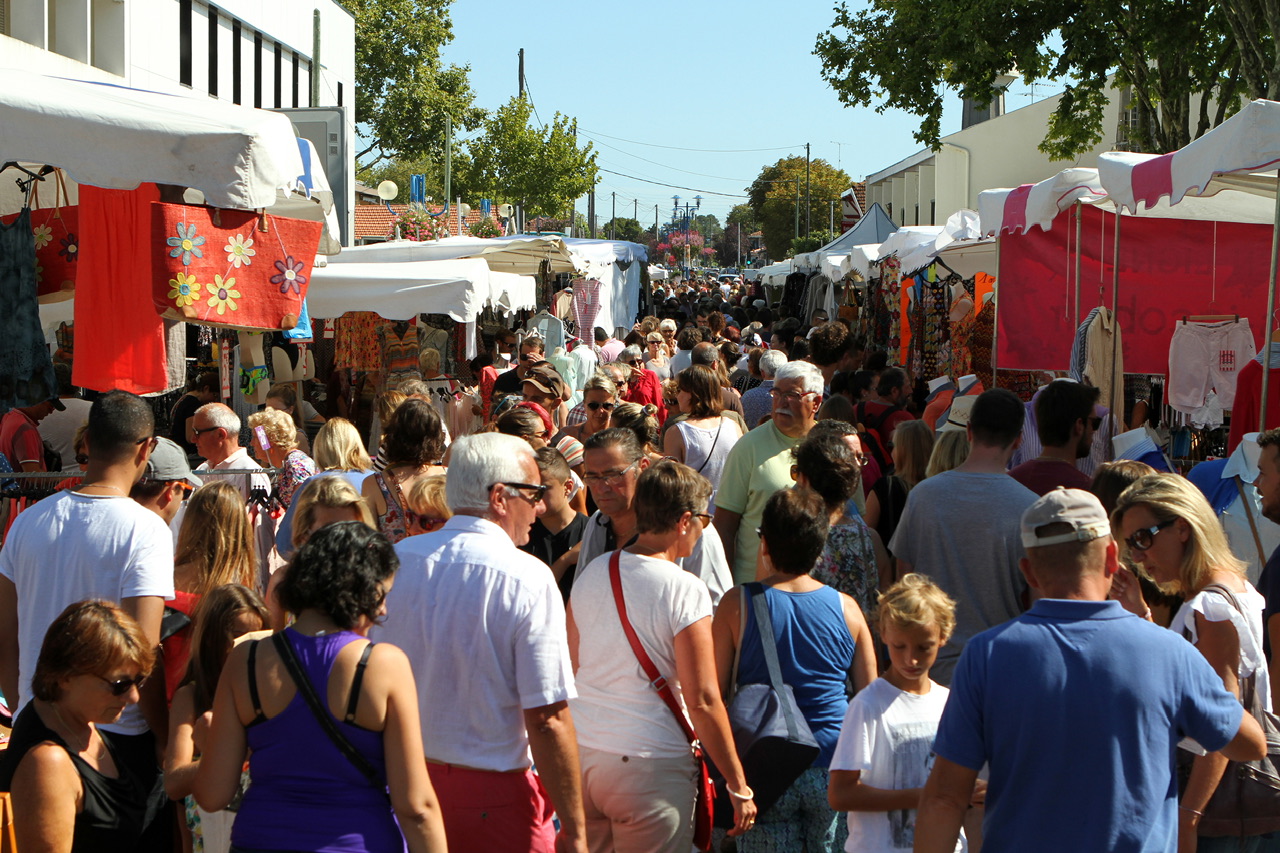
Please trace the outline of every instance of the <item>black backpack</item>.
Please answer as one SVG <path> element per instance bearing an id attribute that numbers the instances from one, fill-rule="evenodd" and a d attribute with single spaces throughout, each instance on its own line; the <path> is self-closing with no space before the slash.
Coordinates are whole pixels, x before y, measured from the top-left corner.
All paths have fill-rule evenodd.
<path id="1" fill-rule="evenodd" d="M 891 416 L 902 410 L 902 404 L 895 404 L 887 408 L 877 416 L 866 414 L 866 403 L 859 403 L 856 408 L 856 417 L 859 437 L 864 448 L 878 463 L 882 476 L 887 476 L 893 472 L 893 466 L 890 445 L 881 438 L 880 428 Z"/>

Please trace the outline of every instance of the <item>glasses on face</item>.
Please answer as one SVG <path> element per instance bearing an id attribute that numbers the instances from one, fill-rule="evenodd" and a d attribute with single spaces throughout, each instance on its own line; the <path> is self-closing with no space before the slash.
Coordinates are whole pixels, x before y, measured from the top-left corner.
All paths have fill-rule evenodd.
<path id="1" fill-rule="evenodd" d="M 193 428 L 193 434 L 197 439 L 203 434 L 215 431 L 219 427 L 208 427 L 206 428 Z"/>
<path id="2" fill-rule="evenodd" d="M 580 478 L 589 486 L 597 486 L 602 485 L 615 489 L 624 479 L 626 474 L 638 466 L 639 460 L 620 470 L 600 474 L 584 473 Z"/>
<path id="3" fill-rule="evenodd" d="M 99 675 L 94 674 L 97 678 L 105 683 L 113 696 L 119 697 L 125 695 L 133 686 L 141 690 L 148 679 L 144 674 L 131 679 L 127 679 L 111 680 Z"/>
<path id="4" fill-rule="evenodd" d="M 865 466 L 869 458 L 863 453 L 858 453 L 854 454 L 853 458 L 859 467 Z"/>
<path id="5" fill-rule="evenodd" d="M 615 403 L 595 401 L 585 403 L 585 406 L 588 410 L 595 411 L 602 409 L 607 412 L 613 411 L 615 407 Z"/>
<path id="6" fill-rule="evenodd" d="M 514 482 L 503 482 L 494 485 L 501 485 L 514 490 L 525 500 L 531 504 L 536 504 L 542 500 L 548 488 L 547 486 Z M 532 497 L 525 492 L 533 492 Z"/>
<path id="7" fill-rule="evenodd" d="M 781 399 L 790 404 L 797 403 L 809 395 L 817 393 L 811 391 L 799 393 L 792 391 L 781 391 L 775 388 L 770 388 L 769 393 L 774 401 Z"/>
<path id="8" fill-rule="evenodd" d="M 710 514 L 702 513 L 693 513 L 693 517 L 699 520 L 704 530 L 708 528 L 711 524 L 713 519 Z"/>
<path id="9" fill-rule="evenodd" d="M 1155 535 L 1173 524 L 1176 519 L 1170 519 L 1153 526 L 1137 530 L 1125 540 L 1129 548 L 1141 552 L 1145 552 L 1153 545 Z"/>
<path id="10" fill-rule="evenodd" d="M 136 440 L 134 445 L 141 445 L 148 442 L 150 443 L 150 450 L 154 450 L 158 444 L 159 437 L 155 436 L 146 436 Z"/>

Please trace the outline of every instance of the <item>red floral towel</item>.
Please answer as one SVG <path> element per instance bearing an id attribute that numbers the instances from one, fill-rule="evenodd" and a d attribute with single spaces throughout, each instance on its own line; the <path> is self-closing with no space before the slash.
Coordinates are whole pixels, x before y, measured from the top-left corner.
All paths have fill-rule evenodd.
<path id="1" fill-rule="evenodd" d="M 157 310 L 168 318 L 241 329 L 288 330 L 297 325 L 322 231 L 321 223 L 235 210 L 158 203 L 152 206 L 153 243 L 156 259 L 152 293 Z"/>

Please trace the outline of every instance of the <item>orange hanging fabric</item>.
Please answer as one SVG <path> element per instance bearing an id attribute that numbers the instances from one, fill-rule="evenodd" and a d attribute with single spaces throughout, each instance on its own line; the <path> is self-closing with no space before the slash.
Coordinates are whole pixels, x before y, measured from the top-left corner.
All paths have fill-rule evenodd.
<path id="1" fill-rule="evenodd" d="M 81 184 L 79 197 L 80 255 L 74 310 L 76 335 L 73 381 L 76 385 L 100 391 L 120 389 L 139 394 L 161 392 L 167 388 L 166 351 L 163 319 L 156 313 L 151 295 L 153 247 L 152 243 L 151 204 L 160 198 L 155 184 L 144 184 L 134 190 L 108 190 Z"/>

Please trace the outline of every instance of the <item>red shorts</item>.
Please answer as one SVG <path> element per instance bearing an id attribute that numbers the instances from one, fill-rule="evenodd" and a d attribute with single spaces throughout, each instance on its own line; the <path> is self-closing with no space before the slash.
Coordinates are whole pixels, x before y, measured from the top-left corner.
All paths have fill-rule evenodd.
<path id="1" fill-rule="evenodd" d="M 553 807 L 538 776 L 531 769 L 521 773 L 483 771 L 446 764 L 427 762 L 429 774 L 440 803 L 449 850 L 484 850 L 538 853 L 554 853 L 556 831 L 552 821 Z"/>

